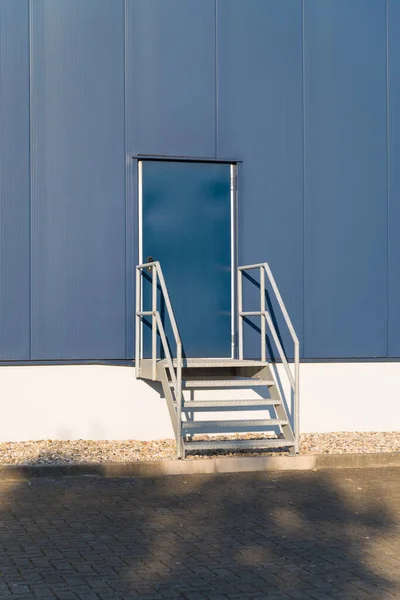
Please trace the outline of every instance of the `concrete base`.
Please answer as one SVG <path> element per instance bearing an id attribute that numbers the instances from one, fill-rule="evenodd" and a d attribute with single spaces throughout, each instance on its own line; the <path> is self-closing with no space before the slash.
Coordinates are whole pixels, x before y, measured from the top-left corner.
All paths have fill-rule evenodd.
<path id="1" fill-rule="evenodd" d="M 267 471 L 299 471 L 362 468 L 387 468 L 400 467 L 400 453 L 373 454 L 310 455 L 291 457 L 280 456 L 242 457 L 216 457 L 194 460 L 171 460 L 155 462 L 103 463 L 95 463 L 64 465 L 8 465 L 0 466 L 0 480 L 27 480 L 38 477 L 89 476 L 114 477 L 150 477 L 180 475 L 199 475 L 223 473 L 235 473 Z"/>
<path id="2" fill-rule="evenodd" d="M 0 422 L 0 441 L 14 441 L 48 439 L 129 439 L 148 440 L 174 437 L 165 401 L 160 395 L 160 387 L 136 380 L 133 367 L 97 365 L 65 366 L 1 366 L 0 371 L 0 387 L 2 399 L 2 412 Z M 301 365 L 300 426 L 302 432 L 361 431 L 391 431 L 400 429 L 400 363 L 322 363 Z M 291 402 L 287 387 L 283 385 L 290 410 Z M 234 390 L 234 394 L 250 394 L 245 391 Z M 279 368 L 281 380 L 285 381 L 283 370 Z M 212 394 L 215 398 L 215 392 L 203 391 L 202 395 Z M 226 395 L 232 392 L 225 390 L 219 393 Z"/>

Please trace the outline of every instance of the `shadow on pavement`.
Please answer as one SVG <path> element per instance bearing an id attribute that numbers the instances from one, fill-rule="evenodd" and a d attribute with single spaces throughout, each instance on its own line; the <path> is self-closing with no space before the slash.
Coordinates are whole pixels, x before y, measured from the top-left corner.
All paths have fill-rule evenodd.
<path id="1" fill-rule="evenodd" d="M 2 482 L 0 513 L 0 598 L 45 598 L 72 599 L 139 598 L 145 600 L 166 598 L 205 599 L 301 599 L 400 598 L 398 570 L 400 566 L 399 529 L 399 473 L 395 468 L 328 472 L 254 473 L 221 475 L 112 479 L 93 477 L 38 478 L 27 482 Z"/>

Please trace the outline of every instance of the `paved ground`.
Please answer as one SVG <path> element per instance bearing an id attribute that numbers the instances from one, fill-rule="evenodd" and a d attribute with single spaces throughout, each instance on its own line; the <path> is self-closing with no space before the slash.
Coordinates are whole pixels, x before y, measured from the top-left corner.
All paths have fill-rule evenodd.
<path id="1" fill-rule="evenodd" d="M 376 469 L 323 472 L 275 473 L 135 479 L 67 478 L 55 480 L 45 478 L 22 483 L 0 482 L 0 598 L 80 600 L 99 600 L 119 598 L 208 600 L 297 599 L 331 600 L 400 598 L 400 469 Z"/>

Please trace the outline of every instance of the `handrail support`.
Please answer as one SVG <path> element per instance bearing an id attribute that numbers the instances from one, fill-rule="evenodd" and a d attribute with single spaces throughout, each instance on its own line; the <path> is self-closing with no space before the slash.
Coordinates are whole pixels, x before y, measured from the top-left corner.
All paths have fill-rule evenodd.
<path id="1" fill-rule="evenodd" d="M 265 270 L 260 265 L 260 311 L 265 312 L 266 308 L 265 285 Z M 260 314 L 261 326 L 261 359 L 264 363 L 266 360 L 266 345 L 265 341 L 266 337 L 266 322 L 265 315 Z"/>
<path id="2" fill-rule="evenodd" d="M 157 380 L 157 338 L 159 334 L 169 374 L 175 393 L 174 403 L 176 412 L 176 437 L 178 457 L 182 457 L 181 417 L 182 405 L 182 345 L 171 303 L 160 264 L 158 261 L 141 264 L 136 266 L 136 314 L 135 367 L 136 377 L 140 377 L 140 362 L 143 352 L 143 319 L 151 316 L 151 327 L 152 331 L 151 340 L 151 374 L 152 380 Z M 176 367 L 175 369 L 158 306 L 158 285 L 160 287 L 176 344 Z M 151 271 L 151 311 L 143 310 L 142 303 L 142 273 L 145 268 Z"/>
<path id="3" fill-rule="evenodd" d="M 152 270 L 152 313 L 153 311 L 152 320 L 152 378 L 154 382 L 156 379 L 156 371 L 157 349 L 157 320 L 156 316 L 157 306 L 157 268 L 153 263 Z"/>
<path id="4" fill-rule="evenodd" d="M 266 363 L 266 324 L 271 333 L 290 384 L 293 395 L 294 429 L 295 445 L 295 452 L 299 453 L 299 385 L 300 363 L 300 346 L 298 338 L 275 280 L 268 263 L 264 262 L 250 265 L 238 266 L 238 327 L 239 349 L 239 358 L 243 359 L 243 319 L 250 316 L 260 316 L 261 352 L 261 360 Z M 292 339 L 294 346 L 294 374 L 291 370 L 275 327 L 270 314 L 266 309 L 266 302 L 265 285 L 266 277 L 267 277 L 274 293 Z M 260 283 L 260 307 L 259 311 L 243 311 L 243 273 L 246 271 L 259 269 Z"/>

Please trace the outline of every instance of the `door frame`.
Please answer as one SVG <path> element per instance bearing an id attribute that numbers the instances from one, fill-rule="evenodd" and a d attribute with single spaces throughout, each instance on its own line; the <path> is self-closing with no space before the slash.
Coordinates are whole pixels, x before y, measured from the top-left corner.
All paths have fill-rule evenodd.
<path id="1" fill-rule="evenodd" d="M 139 264 L 143 264 L 143 163 L 153 161 L 175 162 L 218 163 L 230 165 L 230 237 L 231 245 L 230 249 L 231 259 L 231 328 L 230 351 L 230 358 L 235 358 L 237 353 L 237 320 L 236 309 L 237 277 L 236 277 L 238 262 L 238 164 L 241 161 L 224 159 L 181 157 L 166 156 L 138 155 L 137 181 L 138 213 L 138 254 Z"/>

